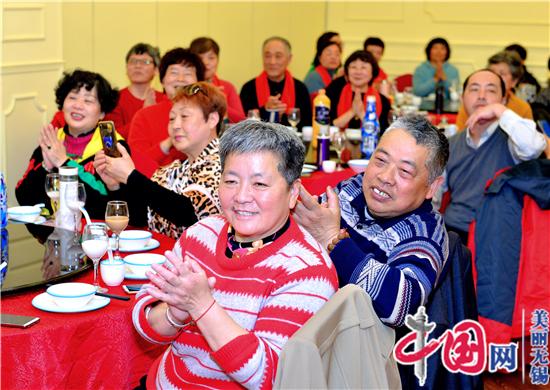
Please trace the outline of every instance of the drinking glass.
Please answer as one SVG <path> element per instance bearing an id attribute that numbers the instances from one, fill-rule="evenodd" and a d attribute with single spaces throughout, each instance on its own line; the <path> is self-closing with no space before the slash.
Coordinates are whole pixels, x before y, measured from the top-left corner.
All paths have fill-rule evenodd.
<path id="1" fill-rule="evenodd" d="M 342 152 L 346 144 L 347 139 L 344 131 L 340 130 L 332 134 L 332 145 L 337 154 L 338 158 L 338 162 L 337 169 L 335 170 L 339 171 L 343 170 L 342 165 L 341 167 L 342 162 L 341 158 Z"/>
<path id="2" fill-rule="evenodd" d="M 77 218 L 80 212 L 84 207 L 86 200 L 86 191 L 83 183 L 78 183 L 76 190 L 76 194 L 69 196 L 69 199 L 65 199 L 68 207 L 74 213 L 75 231 L 75 235 L 77 235 L 79 230 L 80 224 Z"/>
<path id="3" fill-rule="evenodd" d="M 297 131 L 297 126 L 300 121 L 301 117 L 300 116 L 300 109 L 298 108 L 292 108 L 290 112 L 288 113 L 287 117 L 288 121 L 291 125 L 294 131 Z"/>
<path id="4" fill-rule="evenodd" d="M 247 114 L 247 118 L 250 119 L 256 120 L 260 121 L 261 119 L 260 114 L 258 109 L 250 109 L 252 110 L 248 110 Z"/>
<path id="5" fill-rule="evenodd" d="M 127 226 L 129 222 L 129 212 L 127 203 L 123 201 L 108 201 L 105 216 L 105 220 L 107 224 L 112 231 L 115 236 L 115 248 L 114 259 L 121 259 L 119 251 L 119 240 L 120 234 Z"/>
<path id="6" fill-rule="evenodd" d="M 103 257 L 107 250 L 108 246 L 108 239 L 107 226 L 103 223 L 92 223 L 85 226 L 82 237 L 82 248 L 88 257 L 92 259 L 94 267 L 94 285 L 98 292 L 106 292 L 107 288 L 100 288 L 98 280 L 98 268 L 99 260 Z"/>
<path id="7" fill-rule="evenodd" d="M 51 200 L 52 207 L 53 211 L 53 216 L 55 219 L 55 215 L 59 206 L 60 188 L 60 175 L 57 173 L 49 173 L 46 175 L 45 188 L 46 193 Z"/>

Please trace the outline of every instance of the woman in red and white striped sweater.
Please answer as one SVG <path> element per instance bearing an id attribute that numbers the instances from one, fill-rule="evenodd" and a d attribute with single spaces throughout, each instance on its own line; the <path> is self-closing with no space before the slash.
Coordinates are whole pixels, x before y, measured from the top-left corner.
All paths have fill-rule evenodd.
<path id="1" fill-rule="evenodd" d="M 333 295 L 337 288 L 336 272 L 325 250 L 289 216 L 298 196 L 299 179 L 304 159 L 304 148 L 300 140 L 283 126 L 246 120 L 225 131 L 220 142 L 222 177 L 219 193 L 223 216 L 207 217 L 186 230 L 171 252 L 167 252 L 168 266 L 154 266 L 155 273 L 148 273 L 151 283 L 139 295 L 133 311 L 133 321 L 138 332 L 150 342 L 171 344 L 153 366 L 146 381 L 147 388 L 271 388 L 275 377 L 279 355 L 286 341 Z"/>

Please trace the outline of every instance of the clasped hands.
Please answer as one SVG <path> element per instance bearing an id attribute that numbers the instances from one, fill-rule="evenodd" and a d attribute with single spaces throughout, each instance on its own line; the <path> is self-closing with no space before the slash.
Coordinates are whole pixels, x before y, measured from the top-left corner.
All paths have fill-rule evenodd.
<path id="1" fill-rule="evenodd" d="M 283 102 L 280 100 L 281 94 L 278 94 L 274 96 L 269 96 L 269 97 L 265 105 L 265 109 L 268 110 L 274 111 L 278 111 L 281 115 L 286 112 L 287 108 L 287 104 Z"/>
<path id="2" fill-rule="evenodd" d="M 192 318 L 198 318 L 208 307 L 213 302 L 212 291 L 216 282 L 216 277 L 207 277 L 205 272 L 197 262 L 186 255 L 183 260 L 171 251 L 166 251 L 165 254 L 167 261 L 163 264 L 153 264 L 152 269 L 156 272 L 148 271 L 146 274 L 150 281 L 147 290 L 150 295 L 164 302 L 168 305 L 170 312 L 174 319 L 181 323 L 187 322 Z"/>

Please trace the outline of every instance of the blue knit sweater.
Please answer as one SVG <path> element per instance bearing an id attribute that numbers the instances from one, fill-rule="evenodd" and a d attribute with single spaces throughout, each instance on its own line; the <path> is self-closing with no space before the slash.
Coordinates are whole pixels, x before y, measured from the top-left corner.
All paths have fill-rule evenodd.
<path id="1" fill-rule="evenodd" d="M 397 327 L 403 325 L 406 314 L 414 314 L 419 305 L 425 305 L 428 297 L 437 282 L 448 255 L 448 238 L 441 215 L 432 209 L 431 202 L 427 200 L 417 209 L 409 213 L 393 218 L 374 218 L 369 214 L 362 190 L 363 175 L 361 174 L 340 183 L 337 187 L 341 212 L 341 227 L 348 230 L 350 237 L 339 242 L 330 255 L 337 269 L 340 286 L 352 283 L 359 285 L 370 295 L 375 310 L 382 322 L 390 326 Z"/>

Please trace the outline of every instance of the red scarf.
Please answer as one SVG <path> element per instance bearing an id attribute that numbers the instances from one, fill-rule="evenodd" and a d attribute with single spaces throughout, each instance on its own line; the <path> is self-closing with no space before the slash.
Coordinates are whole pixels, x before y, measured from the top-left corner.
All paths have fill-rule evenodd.
<path id="1" fill-rule="evenodd" d="M 338 117 L 345 113 L 352 107 L 353 97 L 353 92 L 350 83 L 347 83 L 343 89 L 340 96 L 337 108 L 337 113 Z M 382 111 L 382 103 L 380 94 L 371 85 L 365 94 L 363 102 L 366 110 L 367 104 L 367 96 L 371 95 L 375 96 L 376 100 L 376 114 L 379 119 Z"/>
<path id="2" fill-rule="evenodd" d="M 315 70 L 321 77 L 326 88 L 331 82 L 332 80 L 332 78 L 327 69 L 321 65 L 317 65 L 319 66 L 315 67 Z"/>
<path id="3" fill-rule="evenodd" d="M 291 74 L 288 70 L 285 70 L 285 78 L 284 85 L 281 98 L 281 101 L 287 105 L 287 113 L 293 108 L 295 107 L 295 93 L 294 82 L 293 78 Z M 259 107 L 264 107 L 268 99 L 271 94 L 270 92 L 267 74 L 264 70 L 255 80 L 256 92 Z"/>

